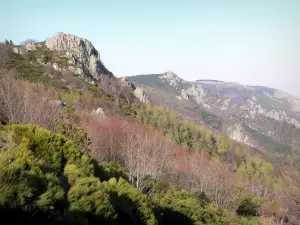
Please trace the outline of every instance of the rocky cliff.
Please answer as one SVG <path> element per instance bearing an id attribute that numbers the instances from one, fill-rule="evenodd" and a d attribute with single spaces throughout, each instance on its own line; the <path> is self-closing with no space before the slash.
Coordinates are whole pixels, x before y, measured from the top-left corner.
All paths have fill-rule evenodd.
<path id="1" fill-rule="evenodd" d="M 149 103 L 150 101 L 141 88 L 136 88 L 130 81 L 123 78 L 119 79 L 114 77 L 114 76 L 104 65 L 100 58 L 100 54 L 89 40 L 74 35 L 61 32 L 56 33 L 50 38 L 44 42 L 35 43 L 31 43 L 24 46 L 14 46 L 13 51 L 18 54 L 25 55 L 41 65 L 49 67 L 59 72 L 70 72 L 82 78 L 88 78 L 92 79 L 91 83 L 95 85 L 98 82 L 108 77 L 115 80 L 122 85 L 127 86 L 131 88 L 136 98 L 145 103 Z"/>
<path id="2" fill-rule="evenodd" d="M 113 75 L 104 65 L 100 59 L 100 55 L 91 42 L 84 38 L 82 38 L 69 34 L 58 32 L 50 38 L 44 42 L 37 43 L 33 44 L 31 43 L 24 46 L 18 46 L 13 49 L 16 53 L 20 54 L 24 54 L 28 52 L 28 51 L 41 53 L 37 59 L 39 63 L 48 65 L 53 67 L 55 70 L 64 71 L 68 70 L 79 76 L 88 76 L 94 79 L 98 80 L 104 75 L 112 76 Z"/>

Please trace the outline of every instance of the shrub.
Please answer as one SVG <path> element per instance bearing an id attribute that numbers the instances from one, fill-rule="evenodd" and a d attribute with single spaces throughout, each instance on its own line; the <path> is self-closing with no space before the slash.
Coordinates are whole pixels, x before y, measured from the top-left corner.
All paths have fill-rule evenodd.
<path id="1" fill-rule="evenodd" d="M 146 196 L 137 189 L 130 185 L 128 182 L 121 178 L 117 181 L 114 177 L 108 181 L 103 183 L 104 187 L 105 187 L 107 192 L 110 196 L 110 200 L 114 207 L 118 215 L 117 223 L 128 224 L 136 224 L 153 225 L 158 224 L 155 217 L 150 204 Z"/>

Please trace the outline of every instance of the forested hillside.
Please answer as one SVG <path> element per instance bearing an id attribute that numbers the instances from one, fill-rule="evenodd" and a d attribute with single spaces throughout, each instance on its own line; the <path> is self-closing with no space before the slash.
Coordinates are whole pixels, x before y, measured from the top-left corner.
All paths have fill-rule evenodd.
<path id="1" fill-rule="evenodd" d="M 157 74 L 139 75 L 128 77 L 134 84 L 143 88 L 154 104 L 161 105 L 175 112 L 182 117 L 198 124 L 203 124 L 212 131 L 229 137 L 235 140 L 246 144 L 256 148 L 274 153 L 285 154 L 299 154 L 300 150 L 299 145 L 300 129 L 300 99 L 296 96 L 291 95 L 280 90 L 266 87 L 249 86 L 231 82 L 225 82 L 209 80 L 186 81 L 170 71 L 165 73 Z"/>
<path id="2" fill-rule="evenodd" d="M 134 89 L 123 80 L 101 74 L 99 80 L 89 76 L 77 75 L 67 70 L 57 70 L 39 62 L 39 57 L 44 57 L 45 53 L 50 54 L 49 63 L 59 63 L 65 69 L 66 63 L 57 52 L 43 49 L 29 50 L 21 54 L 12 51 L 12 43 L 2 43 L 1 47 L 0 110 L 1 125 L 0 130 L 0 172 L 1 186 L 0 211 L 2 218 L 15 224 L 169 224 L 298 224 L 300 213 L 299 177 L 300 159 L 294 155 L 267 155 L 258 150 L 240 144 L 181 118 L 162 107 L 146 104 L 137 97 Z"/>

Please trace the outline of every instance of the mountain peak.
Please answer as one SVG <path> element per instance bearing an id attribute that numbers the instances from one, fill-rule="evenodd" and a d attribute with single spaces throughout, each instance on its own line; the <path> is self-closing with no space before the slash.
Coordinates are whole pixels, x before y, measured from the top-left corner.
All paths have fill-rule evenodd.
<path id="1" fill-rule="evenodd" d="M 65 52 L 68 57 L 76 64 L 75 67 L 82 67 L 83 65 L 82 71 L 88 71 L 91 76 L 95 79 L 99 79 L 102 74 L 112 75 L 112 73 L 108 70 L 106 68 L 103 64 L 100 59 L 100 55 L 91 42 L 84 38 L 79 37 L 72 34 L 65 33 L 61 32 L 57 32 L 50 38 L 45 42 L 47 48 L 52 51 L 59 51 Z"/>
<path id="2" fill-rule="evenodd" d="M 88 51 L 91 54 L 93 50 L 93 53 L 99 57 L 98 53 L 94 47 L 91 42 L 84 38 L 79 37 L 72 34 L 65 33 L 61 32 L 57 32 L 50 38 L 46 41 L 46 46 L 51 50 L 61 50 L 68 51 L 72 50 L 78 52 L 80 52 L 80 48 L 81 48 L 85 47 Z"/>

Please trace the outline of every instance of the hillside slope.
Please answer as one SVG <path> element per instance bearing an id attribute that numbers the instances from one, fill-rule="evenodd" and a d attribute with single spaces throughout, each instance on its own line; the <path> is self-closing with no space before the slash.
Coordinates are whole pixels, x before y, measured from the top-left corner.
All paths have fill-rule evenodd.
<path id="1" fill-rule="evenodd" d="M 236 83 L 206 80 L 200 80 L 193 82 L 187 82 L 171 72 L 161 74 L 143 75 L 128 77 L 135 85 L 144 89 L 146 93 L 155 104 L 162 105 L 182 116 L 197 123 L 203 123 L 215 132 L 219 132 L 236 140 L 257 148 L 275 153 L 292 154 L 290 153 L 300 152 L 300 99 L 279 90 L 265 87 L 247 86 Z"/>
<path id="2" fill-rule="evenodd" d="M 201 125 L 197 125 L 182 119 L 164 108 L 149 104 L 149 100 L 143 90 L 124 78 L 118 79 L 103 65 L 98 52 L 88 40 L 64 33 L 58 33 L 46 41 L 20 46 L 14 46 L 10 43 L 0 45 L 7 52 L 0 65 L 0 123 L 9 125 L 0 127 L 0 156 L 4 161 L 0 171 L 4 196 L 0 202 L 1 215 L 26 223 L 23 219 L 27 219 L 31 225 L 35 219 L 38 225 L 41 218 L 42 224 L 91 224 L 102 222 L 110 224 L 260 224 L 257 219 L 269 224 L 282 223 L 295 225 L 300 217 L 298 179 L 297 164 L 300 160 L 296 155 L 267 155 L 258 150 L 231 140 L 215 133 L 221 131 L 224 122 L 206 110 L 201 114 L 216 132 L 212 132 Z M 187 89 L 174 97 L 181 103 L 186 102 L 190 107 L 191 96 L 203 96 L 202 92 L 193 87 L 189 90 L 190 84 L 171 74 L 166 74 L 162 79 L 170 82 L 169 88 L 162 82 L 161 90 L 171 93 L 175 84 Z M 35 173 L 43 184 L 31 183 L 26 176 Z M 51 132 L 32 126 L 10 125 L 15 124 L 33 124 L 47 129 Z M 74 156 L 68 154 L 68 145 L 72 150 Z M 13 218 L 14 212 L 21 217 Z M 149 83 L 158 81 L 149 79 Z M 20 175 L 18 168 L 24 171 Z M 11 184 L 12 192 L 8 191 Z"/>

